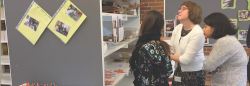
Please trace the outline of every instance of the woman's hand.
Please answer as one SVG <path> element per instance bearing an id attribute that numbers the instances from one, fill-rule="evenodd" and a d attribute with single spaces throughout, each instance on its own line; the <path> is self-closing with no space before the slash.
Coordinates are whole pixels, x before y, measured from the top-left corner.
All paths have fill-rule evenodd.
<path id="1" fill-rule="evenodd" d="M 171 54 L 170 59 L 176 61 L 174 62 L 180 63 L 179 57 L 181 56 L 174 55 L 172 52 Z"/>
<path id="2" fill-rule="evenodd" d="M 174 54 L 172 53 L 171 52 L 170 58 L 172 61 L 172 58 Z"/>

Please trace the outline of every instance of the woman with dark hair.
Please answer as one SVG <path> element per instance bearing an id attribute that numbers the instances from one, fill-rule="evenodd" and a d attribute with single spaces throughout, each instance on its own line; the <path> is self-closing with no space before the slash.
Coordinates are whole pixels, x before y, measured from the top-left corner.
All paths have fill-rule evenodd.
<path id="1" fill-rule="evenodd" d="M 202 71 L 203 62 L 205 59 L 203 51 L 203 48 L 205 40 L 202 29 L 199 25 L 201 23 L 202 19 L 202 10 L 200 6 L 196 3 L 191 1 L 186 1 L 182 3 L 181 7 L 178 12 L 179 14 L 177 19 L 181 22 L 181 23 L 176 26 L 172 34 L 172 36 L 170 42 L 170 46 L 172 47 L 171 51 L 173 54 L 171 55 L 171 59 L 175 61 L 175 70 L 172 85 L 175 86 L 205 86 L 206 73 L 203 69 Z"/>
<path id="2" fill-rule="evenodd" d="M 146 13 L 144 16 L 140 30 L 140 35 L 135 47 L 135 48 L 132 53 L 132 55 L 129 61 L 131 69 L 131 71 L 134 75 L 135 79 L 133 83 L 134 83 L 135 86 L 169 86 L 167 78 L 171 75 L 172 71 L 172 68 L 170 58 L 170 53 L 169 46 L 167 43 L 160 40 L 161 34 L 161 29 L 163 28 L 164 24 L 164 20 L 163 16 L 160 12 L 156 11 L 153 10 Z"/>
<path id="3" fill-rule="evenodd" d="M 235 29 L 231 26 L 229 18 L 224 15 L 225 14 L 219 13 L 212 13 L 204 19 L 205 26 L 203 30 L 206 38 L 211 38 L 217 40 L 214 44 L 211 52 L 204 62 L 203 64 L 203 68 L 206 72 L 210 72 L 212 77 L 211 79 L 212 83 L 212 86 L 246 86 L 247 80 L 247 61 L 248 63 L 247 55 L 244 48 L 240 42 L 239 42 L 235 36 L 236 32 L 237 33 L 236 29 Z"/>

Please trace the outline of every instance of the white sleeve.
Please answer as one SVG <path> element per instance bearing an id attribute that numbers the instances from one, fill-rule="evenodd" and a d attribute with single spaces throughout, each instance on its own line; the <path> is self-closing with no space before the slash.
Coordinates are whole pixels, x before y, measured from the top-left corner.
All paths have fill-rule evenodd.
<path id="1" fill-rule="evenodd" d="M 173 30 L 170 42 L 170 47 L 171 53 L 175 53 L 173 54 L 177 53 L 175 51 L 174 41 L 175 43 L 176 35 L 178 34 L 178 30 L 181 25 L 179 24 L 178 26 L 174 27 L 174 30 Z"/>
<path id="2" fill-rule="evenodd" d="M 203 48 L 205 40 L 205 38 L 202 32 L 197 32 L 197 33 L 189 38 L 189 42 L 188 42 L 187 46 L 183 55 L 181 55 L 179 59 L 181 64 L 187 65 L 192 62 L 195 57 L 194 57 L 197 52 Z"/>

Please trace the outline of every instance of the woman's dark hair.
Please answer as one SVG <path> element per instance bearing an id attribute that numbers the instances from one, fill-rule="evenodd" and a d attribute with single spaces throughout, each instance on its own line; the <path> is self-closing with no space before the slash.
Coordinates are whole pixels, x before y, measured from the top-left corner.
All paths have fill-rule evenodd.
<path id="1" fill-rule="evenodd" d="M 237 30 L 233 28 L 228 17 L 225 15 L 221 13 L 215 12 L 217 13 L 213 13 L 209 15 L 204 19 L 204 23 L 209 26 L 213 28 L 214 28 L 214 32 L 212 33 L 211 37 L 215 39 L 218 39 L 227 35 L 235 35 L 237 32 Z"/>
<path id="2" fill-rule="evenodd" d="M 154 10 L 152 10 L 148 12 L 144 15 L 142 22 L 142 24 L 140 30 L 140 35 L 146 32 L 150 29 L 163 29 L 164 25 L 164 19 L 163 15 L 159 12 Z M 163 47 L 165 53 L 165 57 L 167 57 L 169 54 L 169 45 L 165 42 L 160 40 L 160 42 Z"/>

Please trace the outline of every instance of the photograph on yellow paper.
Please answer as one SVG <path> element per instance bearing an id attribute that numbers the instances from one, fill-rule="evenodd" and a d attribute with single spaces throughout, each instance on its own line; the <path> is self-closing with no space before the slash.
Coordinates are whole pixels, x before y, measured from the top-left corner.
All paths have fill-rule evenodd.
<path id="1" fill-rule="evenodd" d="M 65 0 L 61 6 L 55 14 L 54 13 L 53 19 L 48 26 L 49 29 L 59 38 L 63 41 L 63 43 L 67 44 L 67 43 L 83 22 L 85 20 L 87 16 L 78 8 L 69 0 Z"/>
<path id="2" fill-rule="evenodd" d="M 40 37 L 52 19 L 52 17 L 44 10 L 35 2 L 33 1 L 24 15 L 18 24 L 16 28 L 19 32 L 25 36 L 33 45 L 35 45 L 37 41 Z"/>
<path id="3" fill-rule="evenodd" d="M 57 21 L 56 26 L 55 24 L 54 30 L 62 34 L 63 35 L 67 36 L 70 29 L 70 26 L 67 25 L 60 21 Z"/>

